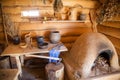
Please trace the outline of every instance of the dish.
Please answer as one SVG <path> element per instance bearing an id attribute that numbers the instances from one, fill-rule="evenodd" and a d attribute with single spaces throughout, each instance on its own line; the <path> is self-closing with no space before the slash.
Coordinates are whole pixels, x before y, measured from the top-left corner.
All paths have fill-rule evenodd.
<path id="1" fill-rule="evenodd" d="M 24 48 L 22 49 L 27 48 L 27 44 L 25 43 L 20 43 L 20 48 Z"/>
<path id="2" fill-rule="evenodd" d="M 38 44 L 38 48 L 43 49 L 47 48 L 48 47 L 48 43 L 46 42 L 42 43 L 44 44 Z"/>

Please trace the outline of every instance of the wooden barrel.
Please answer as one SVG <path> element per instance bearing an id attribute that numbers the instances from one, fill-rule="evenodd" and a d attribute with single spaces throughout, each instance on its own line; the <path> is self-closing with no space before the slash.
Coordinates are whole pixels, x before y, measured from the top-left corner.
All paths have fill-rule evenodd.
<path id="1" fill-rule="evenodd" d="M 45 67 L 46 72 L 47 80 L 64 80 L 64 66 L 61 62 L 60 64 L 48 63 Z"/>
<path id="2" fill-rule="evenodd" d="M 9 58 L 8 56 L 3 56 L 5 57 L 0 57 L 0 69 L 10 69 L 10 65 Z"/>

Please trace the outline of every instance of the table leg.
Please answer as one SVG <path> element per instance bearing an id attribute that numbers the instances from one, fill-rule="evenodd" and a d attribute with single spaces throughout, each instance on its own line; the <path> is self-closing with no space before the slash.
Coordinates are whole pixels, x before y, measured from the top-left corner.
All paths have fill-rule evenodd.
<path id="1" fill-rule="evenodd" d="M 11 69 L 12 69 L 12 65 L 11 58 L 9 55 L 9 61 L 10 65 L 9 63 Z"/>
<path id="2" fill-rule="evenodd" d="M 24 66 L 24 56 L 22 56 L 24 55 L 20 56 L 21 65 Z"/>
<path id="3" fill-rule="evenodd" d="M 22 68 L 19 56 L 17 56 L 15 57 L 18 69 L 19 73 L 20 73 L 20 77 L 22 77 Z"/>

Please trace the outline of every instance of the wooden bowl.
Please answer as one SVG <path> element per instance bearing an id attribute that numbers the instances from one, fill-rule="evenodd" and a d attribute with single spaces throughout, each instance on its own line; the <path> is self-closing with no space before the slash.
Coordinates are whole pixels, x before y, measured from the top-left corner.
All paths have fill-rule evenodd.
<path id="1" fill-rule="evenodd" d="M 38 46 L 41 50 L 42 49 L 48 48 L 48 44 L 49 43 L 45 42 L 42 44 L 38 44 Z"/>
<path id="2" fill-rule="evenodd" d="M 24 48 L 22 49 L 27 48 L 27 44 L 25 43 L 20 43 L 20 48 Z"/>

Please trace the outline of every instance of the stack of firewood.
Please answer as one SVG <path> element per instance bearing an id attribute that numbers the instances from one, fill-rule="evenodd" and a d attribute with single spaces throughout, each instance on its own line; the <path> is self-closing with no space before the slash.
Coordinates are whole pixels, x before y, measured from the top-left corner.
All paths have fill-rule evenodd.
<path id="1" fill-rule="evenodd" d="M 98 9 L 97 13 L 98 11 L 97 19 L 97 23 L 101 23 L 108 20 L 109 19 L 120 14 L 120 1 L 118 0 L 99 0 L 101 3 L 100 9 L 99 7 Z"/>
<path id="2" fill-rule="evenodd" d="M 97 75 L 107 74 L 111 72 L 111 68 L 109 64 L 108 60 L 103 57 L 99 56 L 94 63 L 94 65 L 92 69 L 94 73 L 95 77 Z"/>

